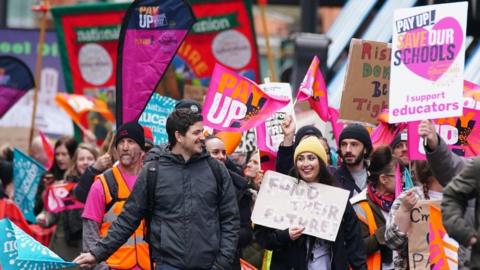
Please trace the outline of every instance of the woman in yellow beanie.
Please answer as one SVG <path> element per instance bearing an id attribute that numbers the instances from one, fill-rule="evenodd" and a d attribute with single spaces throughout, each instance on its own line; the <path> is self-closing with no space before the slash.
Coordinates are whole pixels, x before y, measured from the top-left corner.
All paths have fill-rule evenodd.
<path id="1" fill-rule="evenodd" d="M 271 261 L 270 270 L 303 270 L 310 269 L 329 270 L 366 269 L 366 255 L 360 230 L 360 224 L 350 203 L 347 204 L 335 242 L 329 241 L 303 234 L 304 227 L 293 227 L 283 230 L 279 230 L 255 225 L 255 236 L 258 242 L 265 248 L 273 251 Z M 291 175 L 310 184 L 315 182 L 333 186 L 338 186 L 335 179 L 329 172 L 327 168 L 327 155 L 319 139 L 312 136 L 301 141 L 296 148 L 294 154 L 294 166 Z"/>

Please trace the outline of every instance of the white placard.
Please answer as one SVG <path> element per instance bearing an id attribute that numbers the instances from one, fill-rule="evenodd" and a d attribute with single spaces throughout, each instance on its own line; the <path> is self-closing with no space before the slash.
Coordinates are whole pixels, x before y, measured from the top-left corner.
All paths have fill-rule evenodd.
<path id="1" fill-rule="evenodd" d="M 318 183 L 307 183 L 286 175 L 281 174 L 273 171 L 267 171 L 263 179 L 262 184 L 255 205 L 252 215 L 252 221 L 257 224 L 272 228 L 283 230 L 290 227 L 305 227 L 304 234 L 311 235 L 323 239 L 334 241 L 338 232 L 349 196 L 349 192 L 346 190 Z"/>
<path id="2" fill-rule="evenodd" d="M 465 53 L 465 46 L 467 11 L 468 5 L 466 1 L 457 3 L 422 6 L 413 8 L 396 10 L 394 14 L 389 103 L 389 122 L 393 123 L 461 116 L 463 109 L 463 76 Z"/>

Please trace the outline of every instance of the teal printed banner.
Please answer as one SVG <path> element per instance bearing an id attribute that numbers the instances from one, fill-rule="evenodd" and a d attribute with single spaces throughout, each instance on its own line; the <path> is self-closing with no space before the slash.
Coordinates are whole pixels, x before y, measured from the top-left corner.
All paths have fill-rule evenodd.
<path id="1" fill-rule="evenodd" d="M 15 202 L 22 211 L 27 221 L 34 224 L 36 221 L 33 211 L 35 202 L 35 197 L 39 182 L 42 175 L 46 170 L 41 164 L 19 150 L 15 148 L 14 151 L 14 163 L 13 174 L 15 191 Z"/>
<path id="2" fill-rule="evenodd" d="M 33 270 L 35 269 L 50 270 L 76 266 L 76 263 L 66 262 L 61 258 L 46 247 L 38 242 L 22 230 L 8 219 L 6 218 L 0 220 L 0 269 L 7 270 Z"/>
<path id="3" fill-rule="evenodd" d="M 154 93 L 148 103 L 138 121 L 140 125 L 150 127 L 152 131 L 154 138 L 154 144 L 156 145 L 168 142 L 168 138 L 166 130 L 166 121 L 169 115 L 174 109 L 176 102 L 176 100 L 168 97 L 162 96 L 157 93 Z"/>

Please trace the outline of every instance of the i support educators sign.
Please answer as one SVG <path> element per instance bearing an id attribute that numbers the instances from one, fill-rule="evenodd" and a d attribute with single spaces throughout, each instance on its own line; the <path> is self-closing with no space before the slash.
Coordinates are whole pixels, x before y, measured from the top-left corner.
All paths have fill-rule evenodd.
<path id="1" fill-rule="evenodd" d="M 252 215 L 252 221 L 257 224 L 282 230 L 295 226 L 305 227 L 304 233 L 313 236 L 331 241 L 335 240 L 345 209 L 349 195 L 348 191 L 338 188 L 316 183 L 307 183 L 286 175 L 271 171 L 267 171 L 263 179 L 259 194 L 258 195 Z"/>
<path id="2" fill-rule="evenodd" d="M 389 107 L 389 122 L 394 123 L 457 116 L 462 114 L 462 102 L 463 76 L 465 52 L 465 39 L 467 12 L 467 2 L 424 6 L 408 9 L 396 10 L 394 14 L 390 86 Z"/>

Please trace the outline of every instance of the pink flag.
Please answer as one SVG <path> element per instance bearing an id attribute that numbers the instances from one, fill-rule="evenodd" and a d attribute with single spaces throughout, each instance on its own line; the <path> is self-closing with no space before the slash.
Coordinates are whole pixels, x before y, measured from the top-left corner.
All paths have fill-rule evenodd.
<path id="1" fill-rule="evenodd" d="M 328 109 L 330 120 L 332 127 L 333 132 L 336 142 L 339 142 L 339 137 L 345 125 L 344 124 L 344 123 L 338 121 L 339 117 L 339 113 L 337 109 L 330 107 Z"/>
<path id="2" fill-rule="evenodd" d="M 447 144 L 449 149 L 458 155 L 466 157 L 470 157 L 477 156 L 480 152 L 480 96 L 477 94 L 480 93 L 480 86 L 464 80 L 464 104 L 463 115 L 459 117 L 446 118 L 433 120 L 436 127 L 436 131 Z M 408 144 L 409 158 L 412 160 L 426 160 L 424 149 L 423 140 L 418 135 L 418 127 L 420 122 L 408 122 Z"/>
<path id="3" fill-rule="evenodd" d="M 400 170 L 400 166 L 401 165 L 397 164 L 395 172 L 395 198 L 397 198 L 400 194 L 402 192 L 403 186 L 402 175 Z"/>
<path id="4" fill-rule="evenodd" d="M 271 115 L 288 104 L 289 99 L 285 98 L 274 97 L 264 92 L 253 82 L 218 64 L 216 64 L 205 101 L 203 111 L 202 109 L 204 123 L 213 129 L 225 131 L 244 131 L 254 127 L 265 121 Z"/>
<path id="5" fill-rule="evenodd" d="M 48 163 L 45 165 L 47 170 L 49 170 L 53 164 L 54 158 L 54 150 L 50 143 L 48 141 L 44 133 L 40 131 L 39 130 L 39 135 L 40 135 L 43 147 L 43 148 L 48 159 Z"/>
<path id="6" fill-rule="evenodd" d="M 76 200 L 74 196 L 72 195 L 72 191 L 76 184 L 74 183 L 59 183 L 48 186 L 45 195 L 45 204 L 47 211 L 54 213 L 58 213 L 66 210 L 77 209 L 82 209 L 84 206 L 84 204 Z"/>
<path id="7" fill-rule="evenodd" d="M 382 145 L 390 145 L 393 140 L 394 140 L 395 136 L 407 127 L 407 123 L 391 124 L 388 123 L 388 110 L 384 110 L 378 117 L 378 125 L 372 130 L 371 137 L 372 143 L 374 147 Z"/>
<path id="8" fill-rule="evenodd" d="M 304 101 L 308 100 L 311 107 L 319 116 L 323 121 L 329 121 L 329 113 L 327 89 L 325 83 L 323 76 L 320 69 L 320 62 L 317 56 L 314 57 L 300 86 L 298 90 L 297 97 L 297 101 Z"/>

